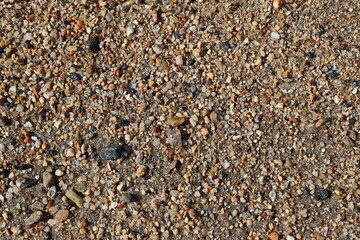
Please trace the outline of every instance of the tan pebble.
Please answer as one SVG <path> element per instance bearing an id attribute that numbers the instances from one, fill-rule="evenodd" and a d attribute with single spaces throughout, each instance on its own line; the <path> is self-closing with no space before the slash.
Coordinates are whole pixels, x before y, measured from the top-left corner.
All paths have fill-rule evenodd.
<path id="1" fill-rule="evenodd" d="M 172 117 L 168 119 L 168 124 L 172 127 L 177 127 L 184 123 L 186 120 L 186 118 L 184 117 Z"/>
<path id="2" fill-rule="evenodd" d="M 75 203 L 78 207 L 82 208 L 83 206 L 83 199 L 74 192 L 74 191 L 70 189 L 66 191 L 65 196 L 67 197 Z"/>
<path id="3" fill-rule="evenodd" d="M 140 165 L 137 170 L 136 172 L 136 176 L 140 178 L 143 177 L 148 174 L 148 167 L 145 165 Z"/>
<path id="4" fill-rule="evenodd" d="M 279 10 L 282 6 L 282 0 L 274 0 L 273 3 L 273 7 L 277 10 Z"/>
<path id="5" fill-rule="evenodd" d="M 275 232 L 271 232 L 268 236 L 270 240 L 278 240 L 279 238 L 279 234 Z"/>
<path id="6" fill-rule="evenodd" d="M 69 215 L 69 211 L 67 210 L 59 210 L 56 214 L 54 218 L 56 222 L 61 223 L 59 222 L 63 222 L 68 219 Z"/>
<path id="7" fill-rule="evenodd" d="M 269 104 L 271 100 L 270 97 L 268 97 L 265 93 L 264 95 L 263 93 L 262 98 L 263 103 L 268 104 Z"/>
<path id="8" fill-rule="evenodd" d="M 66 153 L 66 157 L 74 157 L 75 155 L 75 150 L 71 148 L 67 150 Z"/>
<path id="9" fill-rule="evenodd" d="M 216 122 L 218 119 L 217 113 L 215 112 L 211 112 L 209 116 L 211 120 L 211 121 Z"/>
<path id="10" fill-rule="evenodd" d="M 82 228 L 79 230 L 80 235 L 81 234 L 86 234 L 86 229 Z"/>
<path id="11" fill-rule="evenodd" d="M 55 178 L 53 174 L 49 172 L 48 173 L 47 171 L 43 173 L 43 183 L 44 187 L 48 188 L 54 185 Z"/>
<path id="12" fill-rule="evenodd" d="M 202 128 L 201 130 L 201 134 L 204 136 L 206 136 L 210 133 L 209 132 L 206 128 Z"/>
<path id="13" fill-rule="evenodd" d="M 262 58 L 260 57 L 258 57 L 255 62 L 254 65 L 259 66 L 263 65 L 262 64 Z"/>

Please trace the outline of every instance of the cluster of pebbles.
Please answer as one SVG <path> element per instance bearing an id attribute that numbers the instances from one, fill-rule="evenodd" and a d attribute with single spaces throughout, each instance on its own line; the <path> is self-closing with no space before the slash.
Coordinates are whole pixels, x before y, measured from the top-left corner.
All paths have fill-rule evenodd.
<path id="1" fill-rule="evenodd" d="M 275 0 L 247 1 L 223 0 L 80 0 L 36 1 L 2 0 L 0 7 L 0 239 L 7 239 L 298 239 L 359 239 L 360 102 L 359 41 L 360 3 L 356 1 Z"/>

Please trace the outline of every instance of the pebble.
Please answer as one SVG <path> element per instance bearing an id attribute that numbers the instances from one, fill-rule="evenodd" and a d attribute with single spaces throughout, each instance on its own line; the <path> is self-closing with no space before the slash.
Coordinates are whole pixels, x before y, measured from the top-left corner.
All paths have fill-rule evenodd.
<path id="1" fill-rule="evenodd" d="M 24 182 L 22 183 L 20 187 L 23 188 L 29 188 L 35 186 L 38 182 L 38 180 L 34 179 L 26 178 Z"/>
<path id="2" fill-rule="evenodd" d="M 184 117 L 170 117 L 168 120 L 168 124 L 172 127 L 177 127 L 183 124 L 186 120 L 186 118 Z"/>
<path id="3" fill-rule="evenodd" d="M 102 160 L 115 160 L 122 157 L 122 148 L 120 145 L 114 144 L 112 144 L 105 147 L 100 151 L 99 155 Z"/>
<path id="4" fill-rule="evenodd" d="M 54 218 L 54 220 L 58 223 L 63 222 L 67 220 L 69 216 L 69 211 L 67 210 L 59 210 L 56 214 Z"/>
<path id="5" fill-rule="evenodd" d="M 127 194 L 122 195 L 120 199 L 121 201 L 126 202 L 128 203 L 133 202 L 137 200 L 137 197 L 134 195 L 129 193 L 125 193 Z"/>
<path id="6" fill-rule="evenodd" d="M 182 138 L 181 131 L 178 129 L 168 129 L 167 128 L 166 133 L 168 137 L 168 141 L 172 147 L 179 148 L 182 146 Z"/>
<path id="7" fill-rule="evenodd" d="M 177 55 L 179 56 L 176 56 L 175 61 L 176 65 L 181 66 L 183 65 L 184 61 L 183 62 L 183 57 L 181 55 Z"/>
<path id="8" fill-rule="evenodd" d="M 127 37 L 131 36 L 134 32 L 134 28 L 130 26 L 129 25 L 126 29 L 126 35 Z"/>
<path id="9" fill-rule="evenodd" d="M 275 39 L 280 39 L 280 34 L 279 34 L 276 32 L 271 32 L 271 37 Z"/>
<path id="10" fill-rule="evenodd" d="M 6 117 L 1 117 L 0 115 L 0 127 L 3 127 L 11 125 L 11 120 L 10 119 Z"/>
<path id="11" fill-rule="evenodd" d="M 48 197 L 53 199 L 56 195 L 57 191 L 56 186 L 51 186 L 48 191 L 47 194 Z"/>
<path id="12" fill-rule="evenodd" d="M 137 177 L 141 178 L 147 175 L 149 171 L 148 167 L 145 165 L 141 165 L 137 168 L 136 175 Z"/>
<path id="13" fill-rule="evenodd" d="M 268 236 L 270 240 L 279 240 L 279 234 L 275 232 L 271 232 Z"/>
<path id="14" fill-rule="evenodd" d="M 50 172 L 46 171 L 43 173 L 42 180 L 43 178 L 43 183 L 44 187 L 48 188 L 54 185 L 55 183 L 55 178 L 53 174 Z"/>
<path id="15" fill-rule="evenodd" d="M 276 198 L 276 192 L 273 190 L 271 190 L 269 194 L 269 196 L 272 202 L 273 201 L 274 202 Z"/>
<path id="16" fill-rule="evenodd" d="M 66 157 L 69 157 L 70 158 L 75 156 L 75 150 L 72 148 L 71 148 L 67 150 L 66 153 Z"/>
<path id="17" fill-rule="evenodd" d="M 64 175 L 64 172 L 59 169 L 58 168 L 55 172 L 55 175 L 59 177 Z"/>
<path id="18" fill-rule="evenodd" d="M 90 38 L 89 41 L 89 47 L 90 51 L 94 52 L 95 53 L 100 51 L 101 50 L 100 47 L 100 41 L 99 37 L 95 36 L 94 36 Z"/>
<path id="19" fill-rule="evenodd" d="M 84 207 L 83 206 L 83 199 L 77 194 L 72 190 L 70 189 L 66 191 L 65 196 L 69 198 L 71 200 L 80 208 Z"/>
<path id="20" fill-rule="evenodd" d="M 314 194 L 314 199 L 319 201 L 321 200 L 325 200 L 331 197 L 332 196 L 332 192 L 331 191 L 326 189 L 320 188 L 321 189 L 317 189 Z"/>
<path id="21" fill-rule="evenodd" d="M 32 214 L 27 218 L 26 218 L 24 222 L 26 226 L 27 225 L 32 225 L 36 223 L 41 219 L 41 214 L 40 216 L 39 212 L 36 212 Z"/>
<path id="22" fill-rule="evenodd" d="M 0 95 L 0 106 L 3 106 L 6 100 L 6 98 L 2 95 Z"/>

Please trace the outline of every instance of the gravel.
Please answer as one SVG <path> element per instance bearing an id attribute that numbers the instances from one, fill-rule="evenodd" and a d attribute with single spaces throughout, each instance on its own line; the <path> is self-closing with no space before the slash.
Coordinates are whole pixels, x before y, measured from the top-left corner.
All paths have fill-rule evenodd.
<path id="1" fill-rule="evenodd" d="M 156 1 L 144 0 L 112 1 L 98 0 L 56 1 L 22 1 L 0 0 L 0 172 L 0 239 L 298 239 L 359 239 L 359 168 L 360 111 L 359 38 L 360 6 L 358 1 L 297 1 L 291 0 L 251 1 Z"/>

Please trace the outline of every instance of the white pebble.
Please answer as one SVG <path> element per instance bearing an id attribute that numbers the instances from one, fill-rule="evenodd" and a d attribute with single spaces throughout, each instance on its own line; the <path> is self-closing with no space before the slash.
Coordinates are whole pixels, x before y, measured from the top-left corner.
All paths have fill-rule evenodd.
<path id="1" fill-rule="evenodd" d="M 286 240 L 295 240 L 295 238 L 291 236 L 288 236 L 287 235 Z"/>
<path id="2" fill-rule="evenodd" d="M 272 201 L 275 201 L 276 197 L 276 193 L 273 189 L 271 192 L 270 190 L 269 196 Z"/>
<path id="3" fill-rule="evenodd" d="M 340 101 L 340 98 L 337 96 L 334 97 L 334 101 L 337 105 Z"/>
<path id="4" fill-rule="evenodd" d="M 280 39 L 280 35 L 276 32 L 271 32 L 271 37 L 275 39 Z"/>
<path id="5" fill-rule="evenodd" d="M 0 144 L 0 152 L 4 152 L 5 150 L 5 145 L 1 143 Z"/>
<path id="6" fill-rule="evenodd" d="M 64 175 L 63 171 L 62 171 L 59 169 L 58 168 L 55 172 L 55 175 L 61 177 L 59 176 L 63 176 Z"/>
<path id="7" fill-rule="evenodd" d="M 26 33 L 24 36 L 24 41 L 32 40 L 33 38 L 32 33 Z"/>
<path id="8" fill-rule="evenodd" d="M 130 26 L 126 28 L 126 36 L 128 37 L 134 33 L 134 28 Z"/>
<path id="9" fill-rule="evenodd" d="M 176 64 L 180 66 L 183 65 L 183 57 L 180 55 L 176 57 L 175 60 Z"/>

